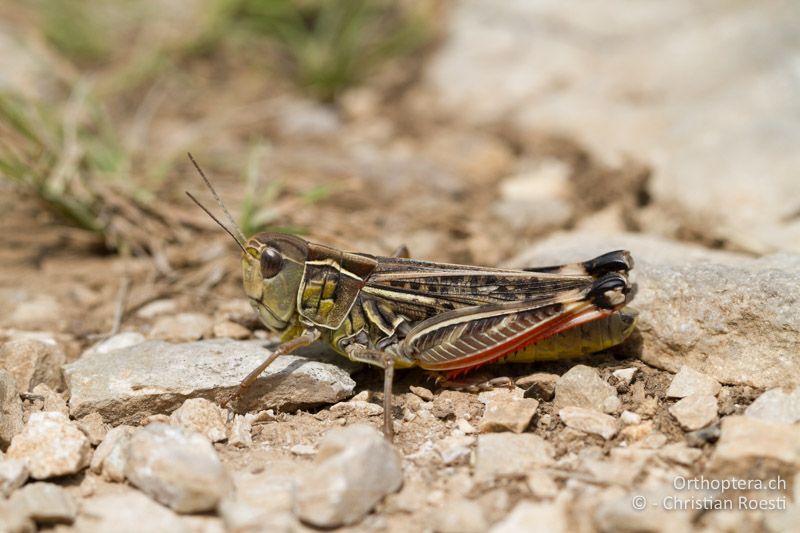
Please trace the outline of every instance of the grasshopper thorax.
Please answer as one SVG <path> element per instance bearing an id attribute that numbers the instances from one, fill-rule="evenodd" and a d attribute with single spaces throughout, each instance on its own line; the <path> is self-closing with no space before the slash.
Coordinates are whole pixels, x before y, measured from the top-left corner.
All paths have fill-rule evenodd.
<path id="1" fill-rule="evenodd" d="M 295 236 L 277 233 L 260 233 L 250 238 L 245 244 L 242 256 L 243 280 L 245 292 L 261 320 L 270 330 L 281 333 L 295 325 L 297 317 L 297 297 L 303 278 L 304 265 L 308 254 L 308 242 Z"/>

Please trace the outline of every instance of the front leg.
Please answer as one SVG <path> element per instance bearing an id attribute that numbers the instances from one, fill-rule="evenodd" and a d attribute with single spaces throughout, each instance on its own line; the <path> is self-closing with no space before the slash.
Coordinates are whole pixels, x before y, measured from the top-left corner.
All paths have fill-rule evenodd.
<path id="1" fill-rule="evenodd" d="M 387 352 L 369 349 L 361 345 L 355 344 L 351 344 L 345 349 L 352 360 L 358 361 L 382 367 L 384 371 L 384 436 L 389 442 L 393 442 L 394 431 L 392 417 L 392 392 L 393 378 L 395 365 L 394 356 Z"/>
<path id="2" fill-rule="evenodd" d="M 302 347 L 310 345 L 319 338 L 320 334 L 317 330 L 306 330 L 303 334 L 279 345 L 265 361 L 247 375 L 240 383 L 236 390 L 231 397 L 224 401 L 220 407 L 224 408 L 230 403 L 236 404 L 250 386 L 277 357 L 288 354 Z"/>

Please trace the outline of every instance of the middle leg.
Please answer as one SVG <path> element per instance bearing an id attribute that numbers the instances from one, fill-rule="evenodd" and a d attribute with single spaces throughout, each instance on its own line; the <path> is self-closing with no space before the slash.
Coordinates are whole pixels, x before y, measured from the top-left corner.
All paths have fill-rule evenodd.
<path id="1" fill-rule="evenodd" d="M 347 350 L 350 357 L 354 360 L 382 367 L 384 370 L 384 436 L 389 442 L 393 442 L 394 430 L 392 416 L 392 388 L 395 364 L 393 355 L 383 351 L 369 349 L 359 345 L 350 345 Z"/>

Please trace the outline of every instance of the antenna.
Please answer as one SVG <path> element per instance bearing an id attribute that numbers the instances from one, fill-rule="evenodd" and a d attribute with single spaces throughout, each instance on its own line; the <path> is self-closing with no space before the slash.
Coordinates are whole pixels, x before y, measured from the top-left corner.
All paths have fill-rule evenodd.
<path id="1" fill-rule="evenodd" d="M 231 231 L 223 224 L 204 206 L 190 193 L 187 191 L 185 191 L 188 197 L 222 228 L 225 232 L 231 236 L 244 253 L 247 253 L 243 245 Z"/>
<path id="2" fill-rule="evenodd" d="M 210 191 L 218 204 L 221 208 L 236 231 L 238 238 L 222 224 L 204 207 L 190 194 L 187 192 L 190 197 L 200 207 L 231 235 L 244 250 L 243 246 L 247 239 L 244 236 L 233 218 L 225 206 L 221 199 L 200 167 L 193 157 L 191 153 L 187 153 L 189 158 Z"/>

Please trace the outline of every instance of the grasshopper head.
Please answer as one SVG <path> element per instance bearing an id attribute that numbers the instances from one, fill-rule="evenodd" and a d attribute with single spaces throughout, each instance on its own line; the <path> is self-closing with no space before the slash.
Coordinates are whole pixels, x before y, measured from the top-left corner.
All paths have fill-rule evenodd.
<path id="1" fill-rule="evenodd" d="M 283 332 L 293 324 L 293 319 L 297 311 L 297 295 L 302 280 L 304 265 L 308 252 L 308 244 L 303 240 L 294 236 L 276 233 L 260 233 L 249 239 L 245 244 L 245 252 L 242 256 L 243 280 L 245 292 L 263 323 L 272 331 Z"/>

